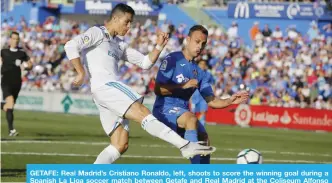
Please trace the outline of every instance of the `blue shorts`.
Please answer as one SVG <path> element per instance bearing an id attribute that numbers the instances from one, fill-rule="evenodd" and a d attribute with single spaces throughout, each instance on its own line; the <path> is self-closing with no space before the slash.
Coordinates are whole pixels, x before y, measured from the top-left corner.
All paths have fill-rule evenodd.
<path id="1" fill-rule="evenodd" d="M 190 112 L 189 109 L 184 108 L 180 107 L 168 106 L 163 106 L 165 107 L 157 108 L 153 108 L 153 114 L 158 120 L 162 122 L 180 135 L 184 135 L 182 134 L 184 130 L 178 127 L 177 120 L 180 116 L 186 112 Z M 198 126 L 198 132 L 201 133 L 206 133 L 206 130 L 204 124 L 201 124 L 199 121 Z"/>

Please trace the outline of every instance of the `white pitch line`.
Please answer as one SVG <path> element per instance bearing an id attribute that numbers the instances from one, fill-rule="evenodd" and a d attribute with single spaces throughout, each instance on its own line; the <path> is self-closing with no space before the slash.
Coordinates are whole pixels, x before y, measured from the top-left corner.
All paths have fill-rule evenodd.
<path id="1" fill-rule="evenodd" d="M 84 154 L 76 154 L 68 153 L 70 154 L 60 153 L 49 153 L 29 152 L 1 152 L 1 154 L 10 155 L 28 155 L 47 156 L 59 156 L 78 157 L 95 157 L 98 155 Z M 321 162 L 317 161 L 297 160 L 284 160 L 268 159 L 264 159 L 264 162 L 281 163 L 311 163 L 315 164 L 318 163 L 331 164 L 332 162 Z M 173 156 L 152 156 L 134 155 L 123 155 L 122 158 L 134 158 L 153 159 L 184 159 L 183 157 Z M 212 157 L 211 160 L 222 161 L 236 161 L 236 158 L 226 158 L 216 157 Z"/>
<path id="2" fill-rule="evenodd" d="M 21 144 L 62 144 L 79 145 L 108 145 L 108 143 L 102 142 L 97 142 L 77 141 L 47 141 L 29 140 L 17 140 L 13 141 L 1 141 L 1 143 L 6 144 L 12 144 L 16 143 Z M 304 156 L 313 156 L 328 157 L 332 157 L 332 155 L 330 154 L 311 153 L 303 152 L 282 152 L 267 150 L 260 150 L 261 153 L 266 154 L 281 154 L 285 155 Z M 130 146 L 137 146 L 149 148 L 170 148 L 173 146 L 154 144 L 140 144 L 142 145 L 134 144 L 130 144 Z M 238 152 L 242 150 L 240 149 L 216 147 L 222 151 L 225 151 Z"/>

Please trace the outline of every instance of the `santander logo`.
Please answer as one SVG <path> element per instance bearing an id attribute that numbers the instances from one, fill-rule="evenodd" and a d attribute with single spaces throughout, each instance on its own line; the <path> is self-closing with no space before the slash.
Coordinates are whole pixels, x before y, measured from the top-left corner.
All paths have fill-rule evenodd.
<path id="1" fill-rule="evenodd" d="M 284 113 L 282 117 L 281 115 L 280 121 L 281 123 L 286 125 L 290 123 L 291 123 L 292 120 L 289 114 L 288 115 L 288 111 L 284 111 Z"/>

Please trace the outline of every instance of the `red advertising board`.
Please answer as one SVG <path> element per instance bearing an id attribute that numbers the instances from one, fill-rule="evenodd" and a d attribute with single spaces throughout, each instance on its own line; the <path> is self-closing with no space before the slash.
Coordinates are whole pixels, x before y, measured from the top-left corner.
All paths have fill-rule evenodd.
<path id="1" fill-rule="evenodd" d="M 306 130 L 319 130 L 328 131 L 332 132 L 332 110 L 323 110 L 296 108 L 268 107 L 270 106 L 250 106 L 245 104 L 237 105 L 230 106 L 224 109 L 213 109 L 209 108 L 206 117 L 206 121 L 211 122 L 215 122 L 221 124 L 227 124 L 245 126 L 260 127 L 283 128 Z"/>

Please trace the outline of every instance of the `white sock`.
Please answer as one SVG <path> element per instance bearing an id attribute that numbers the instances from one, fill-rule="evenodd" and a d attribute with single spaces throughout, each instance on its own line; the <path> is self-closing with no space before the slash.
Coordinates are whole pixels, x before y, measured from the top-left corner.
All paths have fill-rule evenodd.
<path id="1" fill-rule="evenodd" d="M 120 157 L 121 155 L 117 149 L 112 145 L 110 145 L 106 147 L 98 156 L 95 162 L 93 163 L 96 164 L 110 164 L 112 163 Z"/>
<path id="2" fill-rule="evenodd" d="M 156 119 L 152 114 L 150 114 L 144 118 L 141 125 L 143 129 L 153 136 L 157 137 L 175 146 L 179 149 L 189 143 L 188 142 L 188 141 L 184 139 L 171 129 L 167 126 L 161 122 Z"/>

